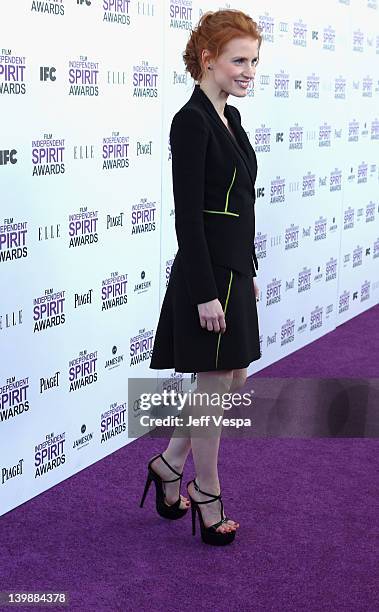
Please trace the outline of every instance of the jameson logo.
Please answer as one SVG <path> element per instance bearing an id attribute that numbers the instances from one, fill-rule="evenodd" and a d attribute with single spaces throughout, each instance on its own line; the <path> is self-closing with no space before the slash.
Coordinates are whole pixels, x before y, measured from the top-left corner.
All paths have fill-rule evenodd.
<path id="1" fill-rule="evenodd" d="M 48 0 L 50 1 L 33 0 L 31 6 L 31 11 L 33 12 L 42 13 L 59 16 L 63 16 L 65 9 L 64 4 L 64 0 Z"/>
<path id="2" fill-rule="evenodd" d="M 28 249 L 26 245 L 27 229 L 27 221 L 15 222 L 13 218 L 8 219 L 4 219 L 4 225 L 0 225 L 0 264 L 4 262 L 27 257 L 28 253 Z"/>
<path id="3" fill-rule="evenodd" d="M 13 55 L 11 49 L 1 49 L 0 56 L 0 94 L 9 94 L 13 95 L 24 94 L 26 93 L 25 79 L 26 61 L 25 56 L 19 56 Z"/>

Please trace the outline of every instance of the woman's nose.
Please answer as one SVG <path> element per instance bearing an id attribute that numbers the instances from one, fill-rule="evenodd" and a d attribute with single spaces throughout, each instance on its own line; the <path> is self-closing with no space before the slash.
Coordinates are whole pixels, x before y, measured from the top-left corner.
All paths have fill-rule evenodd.
<path id="1" fill-rule="evenodd" d="M 244 78 L 249 79 L 253 79 L 255 76 L 256 71 L 255 67 L 251 67 L 251 68 L 248 73 L 246 73 L 244 74 Z"/>

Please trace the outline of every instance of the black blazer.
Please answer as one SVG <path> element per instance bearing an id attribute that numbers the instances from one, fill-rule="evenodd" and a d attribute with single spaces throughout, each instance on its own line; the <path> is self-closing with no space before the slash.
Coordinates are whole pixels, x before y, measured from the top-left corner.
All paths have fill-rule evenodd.
<path id="1" fill-rule="evenodd" d="M 212 269 L 212 263 L 236 270 L 246 275 L 255 276 L 258 265 L 254 247 L 255 227 L 255 181 L 257 173 L 257 159 L 248 137 L 241 124 L 241 115 L 236 107 L 225 104 L 224 114 L 238 141 L 232 135 L 218 114 L 212 102 L 197 83 L 191 97 L 173 117 L 170 133 L 173 190 L 175 210 L 175 227 L 178 245 L 177 255 L 186 279 L 192 304 L 200 304 L 219 297 Z"/>

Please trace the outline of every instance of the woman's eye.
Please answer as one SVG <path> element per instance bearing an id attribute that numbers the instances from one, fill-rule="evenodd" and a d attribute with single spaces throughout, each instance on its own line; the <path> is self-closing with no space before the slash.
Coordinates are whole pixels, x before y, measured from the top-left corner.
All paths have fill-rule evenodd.
<path id="1" fill-rule="evenodd" d="M 257 62 L 257 61 L 256 59 L 252 61 L 252 64 L 255 66 Z M 236 62 L 240 63 L 244 60 L 240 59 L 235 60 Z"/>

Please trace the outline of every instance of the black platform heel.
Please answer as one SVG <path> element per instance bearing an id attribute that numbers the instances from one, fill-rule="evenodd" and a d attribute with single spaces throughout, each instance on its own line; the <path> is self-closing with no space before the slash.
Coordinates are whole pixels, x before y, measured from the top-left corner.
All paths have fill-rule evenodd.
<path id="1" fill-rule="evenodd" d="M 189 484 L 193 481 L 195 490 L 198 492 L 213 498 L 206 501 L 195 501 L 191 496 L 189 492 L 188 493 L 191 502 L 192 524 L 192 535 L 195 535 L 196 517 L 196 510 L 199 516 L 201 532 L 201 537 L 203 542 L 208 544 L 221 546 L 229 544 L 235 539 L 235 531 L 225 532 L 224 533 L 216 531 L 220 525 L 228 521 L 228 517 L 224 516 L 221 494 L 217 496 L 203 491 L 198 487 L 195 478 L 187 483 L 187 490 Z M 198 504 L 205 504 L 210 503 L 219 499 L 221 503 L 220 521 L 208 527 L 205 527 L 202 515 Z"/>
<path id="2" fill-rule="evenodd" d="M 148 465 L 148 474 L 142 498 L 140 503 L 140 507 L 143 507 L 144 502 L 151 483 L 153 480 L 156 488 L 156 509 L 159 515 L 168 519 L 175 520 L 184 516 L 187 512 L 188 508 L 184 509 L 180 508 L 181 497 L 179 493 L 179 498 L 173 505 L 167 505 L 165 502 L 165 496 L 163 488 L 163 483 L 174 482 L 178 480 L 182 481 L 183 473 L 181 474 L 171 467 L 161 454 L 159 454 L 150 461 Z M 152 469 L 151 465 L 159 456 L 163 461 L 178 477 L 171 480 L 164 480 Z"/>

